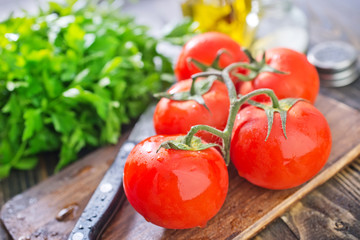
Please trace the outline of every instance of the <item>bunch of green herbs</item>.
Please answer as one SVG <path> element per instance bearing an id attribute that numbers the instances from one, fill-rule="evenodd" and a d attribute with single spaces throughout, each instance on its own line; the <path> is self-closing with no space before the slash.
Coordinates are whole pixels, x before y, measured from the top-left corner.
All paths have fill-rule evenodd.
<path id="1" fill-rule="evenodd" d="M 24 170 L 34 168 L 38 161 L 38 153 L 52 151 L 60 153 L 56 169 L 60 169 L 76 159 L 79 151 L 86 147 L 94 147 L 110 143 L 116 143 L 121 133 L 121 127 L 140 115 L 151 100 L 152 93 L 163 91 L 168 85 L 164 79 L 168 79 L 172 69 L 170 61 L 155 50 L 159 41 L 148 35 L 146 27 L 137 25 L 133 18 L 124 16 L 119 9 L 114 9 L 109 2 L 102 1 L 102 8 L 93 3 L 69 0 L 62 4 L 50 1 L 47 10 L 42 10 L 35 16 L 11 17 L 0 23 L 0 179 L 6 177 L 12 168 Z"/>

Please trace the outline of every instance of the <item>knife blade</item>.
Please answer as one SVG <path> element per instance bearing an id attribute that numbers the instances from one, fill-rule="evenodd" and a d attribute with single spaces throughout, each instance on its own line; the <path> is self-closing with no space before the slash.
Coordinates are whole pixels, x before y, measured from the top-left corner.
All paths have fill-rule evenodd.
<path id="1" fill-rule="evenodd" d="M 127 140 L 122 145 L 114 161 L 106 173 L 90 199 L 88 203 L 70 234 L 67 240 L 93 240 L 100 239 L 101 235 L 112 218 L 122 205 L 126 198 L 123 187 L 123 172 L 125 163 L 128 156 L 133 147 L 139 142 L 146 138 L 155 134 L 152 122 L 155 105 L 151 105 L 147 109 L 141 116 L 131 132 Z"/>

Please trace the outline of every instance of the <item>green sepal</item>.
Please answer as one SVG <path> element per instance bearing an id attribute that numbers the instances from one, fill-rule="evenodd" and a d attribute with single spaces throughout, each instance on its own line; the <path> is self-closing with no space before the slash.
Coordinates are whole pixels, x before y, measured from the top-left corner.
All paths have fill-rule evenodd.
<path id="1" fill-rule="evenodd" d="M 205 72 L 210 66 L 207 65 L 202 63 L 199 61 L 193 58 L 189 57 L 187 60 L 188 63 L 192 63 L 203 72 Z"/>
<path id="2" fill-rule="evenodd" d="M 205 64 L 193 58 L 189 57 L 187 60 L 188 63 L 192 63 L 203 72 L 213 69 L 218 70 L 222 70 L 222 69 L 219 64 L 220 60 L 220 57 L 224 54 L 231 56 L 231 54 L 225 49 L 223 48 L 218 50 L 214 60 L 213 61 L 210 65 Z"/>
<path id="3" fill-rule="evenodd" d="M 231 56 L 231 54 L 225 49 L 219 49 L 214 60 L 211 65 L 211 68 L 219 70 L 221 70 L 221 68 L 219 64 L 220 60 L 220 57 L 224 54 L 228 54 L 226 55 Z"/>
<path id="4" fill-rule="evenodd" d="M 256 61 L 250 52 L 247 48 L 244 48 L 242 49 L 245 54 L 246 54 L 249 59 L 250 63 L 256 62 Z"/>
<path id="5" fill-rule="evenodd" d="M 256 72 L 252 71 L 250 71 L 248 75 L 244 75 L 239 73 L 232 73 L 232 75 L 233 75 L 239 79 L 244 82 L 251 81 L 255 78 L 256 78 L 257 74 Z"/>
<path id="6" fill-rule="evenodd" d="M 157 150 L 157 153 L 161 148 L 170 149 L 180 150 L 193 151 L 199 151 L 207 149 L 213 147 L 221 147 L 220 145 L 212 143 L 204 143 L 201 139 L 201 138 L 194 136 L 191 140 L 191 144 L 189 145 L 188 146 L 185 142 L 185 136 L 179 136 L 179 137 L 173 140 L 166 141 L 161 144 Z"/>
<path id="7" fill-rule="evenodd" d="M 267 72 L 275 73 L 280 74 L 289 74 L 288 72 L 284 72 L 276 69 L 272 67 L 266 63 L 266 57 L 265 52 L 263 53 L 261 61 L 257 61 L 251 54 L 248 49 L 243 49 L 244 53 L 246 54 L 249 59 L 250 63 L 247 63 L 241 64 L 241 67 L 246 69 L 249 70 L 247 74 L 235 73 L 232 74 L 237 77 L 240 81 L 251 81 L 257 77 L 260 73 Z"/>
<path id="8" fill-rule="evenodd" d="M 189 91 L 181 92 L 179 92 L 171 94 L 167 92 L 163 92 L 154 94 L 154 97 L 159 98 L 166 98 L 177 101 L 182 101 L 193 100 L 197 102 L 203 106 L 209 111 L 211 111 L 209 109 L 206 105 L 204 100 L 202 96 L 208 92 L 211 88 L 214 82 L 217 78 L 214 76 L 209 76 L 209 77 L 196 81 L 193 79 L 191 87 Z"/>
<path id="9" fill-rule="evenodd" d="M 265 139 L 266 142 L 271 132 L 272 127 L 274 119 L 274 115 L 277 111 L 280 115 L 283 133 L 287 140 L 286 129 L 287 113 L 293 105 L 299 101 L 306 101 L 306 100 L 299 98 L 287 98 L 285 99 L 279 100 L 279 106 L 278 108 L 274 108 L 273 106 L 266 105 L 252 100 L 248 100 L 248 103 L 252 105 L 260 108 L 264 110 L 267 117 L 268 122 L 268 126 L 267 135 Z"/>

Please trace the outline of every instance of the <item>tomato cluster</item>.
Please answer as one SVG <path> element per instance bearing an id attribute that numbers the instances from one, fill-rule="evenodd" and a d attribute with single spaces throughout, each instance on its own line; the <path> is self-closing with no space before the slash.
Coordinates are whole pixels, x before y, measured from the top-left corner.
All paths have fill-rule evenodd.
<path id="1" fill-rule="evenodd" d="M 125 165 L 124 174 L 124 189 L 130 203 L 146 220 L 165 228 L 180 229 L 202 226 L 218 212 L 225 200 L 228 186 L 228 175 L 226 165 L 230 158 L 240 175 L 255 185 L 271 189 L 286 189 L 301 185 L 317 174 L 326 162 L 331 150 L 331 133 L 326 119 L 313 105 L 319 90 L 319 80 L 315 68 L 309 63 L 304 55 L 289 49 L 281 48 L 269 50 L 263 56 L 256 60 L 231 39 L 225 35 L 218 33 L 205 33 L 194 38 L 185 45 L 177 63 L 175 71 L 178 81 L 166 93 L 162 93 L 154 114 L 154 125 L 157 135 L 144 140 L 132 150 Z M 198 73 L 206 69 L 212 73 Z"/>

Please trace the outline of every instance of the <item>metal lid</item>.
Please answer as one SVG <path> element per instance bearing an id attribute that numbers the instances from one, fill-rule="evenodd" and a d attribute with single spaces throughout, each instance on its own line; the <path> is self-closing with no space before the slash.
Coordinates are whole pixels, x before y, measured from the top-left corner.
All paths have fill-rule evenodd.
<path id="1" fill-rule="evenodd" d="M 322 86 L 329 86 L 338 87 L 347 85 L 351 83 L 356 80 L 359 76 L 359 72 L 357 68 L 357 50 L 351 45 L 345 42 L 337 41 L 332 41 L 330 42 L 325 42 L 318 44 L 311 48 L 308 54 L 308 60 L 317 68 L 321 82 Z"/>
<path id="2" fill-rule="evenodd" d="M 350 84 L 355 81 L 359 77 L 359 73 L 357 72 L 355 72 L 349 76 L 345 78 L 333 80 L 329 80 L 331 81 L 324 79 L 320 74 L 321 84 L 322 86 L 327 87 L 342 87 Z"/>

